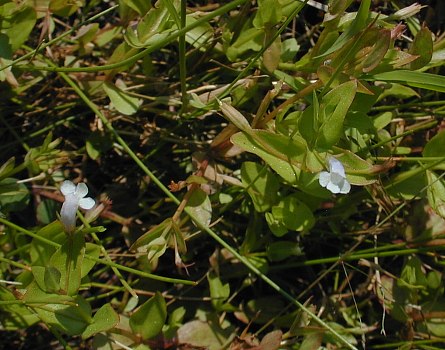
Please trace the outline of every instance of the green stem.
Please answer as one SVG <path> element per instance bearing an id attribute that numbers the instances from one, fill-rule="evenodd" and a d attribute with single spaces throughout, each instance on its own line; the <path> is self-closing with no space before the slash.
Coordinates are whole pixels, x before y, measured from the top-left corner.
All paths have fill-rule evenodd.
<path id="1" fill-rule="evenodd" d="M 194 285 L 197 284 L 193 281 L 178 279 L 160 276 L 130 268 L 119 264 L 103 260 L 86 254 L 85 257 L 86 258 L 100 264 L 105 265 L 116 268 L 120 270 L 124 271 L 143 277 L 169 283 L 176 284 Z M 0 217 L 0 222 L 9 227 L 25 234 L 41 242 L 49 245 L 55 247 L 57 250 L 61 245 L 57 243 L 40 236 L 5 219 Z"/>
<path id="2" fill-rule="evenodd" d="M 186 75 L 186 45 L 185 34 L 179 37 L 179 67 L 180 73 L 181 95 L 182 104 L 181 111 L 181 115 L 187 108 L 188 98 L 187 94 Z M 181 0 L 181 16 L 180 29 L 185 28 L 186 24 L 186 0 Z"/>
<path id="3" fill-rule="evenodd" d="M 271 271 L 276 270 L 293 268 L 300 267 L 317 265 L 335 263 L 341 261 L 354 261 L 362 259 L 379 258 L 424 253 L 435 251 L 445 250 L 445 246 L 442 246 L 431 246 L 415 248 L 411 248 L 391 251 L 385 251 L 353 254 L 326 258 L 315 259 L 272 266 L 270 268 Z"/>
<path id="4" fill-rule="evenodd" d="M 425 123 L 423 123 L 419 125 L 415 128 L 408 130 L 400 134 L 396 135 L 395 135 L 376 144 L 366 147 L 361 150 L 360 151 L 361 155 L 369 151 L 380 147 L 390 142 L 414 133 L 420 130 L 424 129 L 428 129 L 436 125 L 437 121 L 433 120 L 435 121 L 429 121 Z"/>
<path id="5" fill-rule="evenodd" d="M 100 72 L 108 70 L 111 70 L 135 63 L 137 60 L 142 58 L 148 54 L 160 49 L 178 39 L 181 35 L 185 35 L 186 33 L 218 16 L 226 13 L 247 1 L 248 0 L 234 0 L 206 15 L 202 17 L 198 20 L 164 38 L 151 46 L 128 58 L 122 61 L 111 64 L 99 66 L 74 68 L 60 67 L 53 65 L 45 67 L 31 66 L 20 66 L 21 69 L 37 70 L 59 72 Z"/>
<path id="6" fill-rule="evenodd" d="M 286 299 L 302 310 L 317 323 L 326 329 L 340 341 L 350 349 L 357 350 L 357 348 L 351 344 L 339 333 L 328 324 L 321 319 L 305 306 L 294 298 L 277 284 L 265 275 L 253 264 L 245 257 L 240 255 L 237 251 L 222 239 L 218 234 L 202 223 L 188 207 L 183 210 L 197 225 L 202 230 L 211 236 L 217 242 L 231 253 L 272 288 L 280 294 Z M 59 71 L 60 76 L 67 82 L 85 103 L 102 121 L 106 127 L 114 136 L 116 140 L 139 167 L 177 206 L 180 202 L 168 189 L 147 167 L 137 156 L 114 128 L 108 119 L 103 115 L 99 109 L 84 93 L 68 75 Z M 135 271 L 135 270 L 119 266 L 120 270 L 128 271 L 129 269 Z M 105 262 L 110 266 L 115 266 L 110 263 Z M 138 274 L 142 276 L 140 271 Z"/>
<path id="7" fill-rule="evenodd" d="M 30 267 L 26 265 L 19 263 L 10 259 L 4 258 L 5 257 L 0 257 L 0 262 L 4 262 L 8 264 L 24 270 L 30 271 Z"/>
<path id="8" fill-rule="evenodd" d="M 139 299 L 137 295 L 131 287 L 126 281 L 123 277 L 118 268 L 114 267 L 111 267 L 113 271 L 120 281 L 121 283 L 130 294 L 137 299 Z M 112 260 L 108 254 L 108 253 L 102 244 L 95 232 L 90 232 L 91 237 L 92 237 L 95 242 L 100 248 L 101 252 L 104 256 L 106 261 L 108 262 L 112 262 Z M 79 211 L 79 216 L 85 227 L 90 228 L 92 228 L 91 227 L 80 212 Z"/>

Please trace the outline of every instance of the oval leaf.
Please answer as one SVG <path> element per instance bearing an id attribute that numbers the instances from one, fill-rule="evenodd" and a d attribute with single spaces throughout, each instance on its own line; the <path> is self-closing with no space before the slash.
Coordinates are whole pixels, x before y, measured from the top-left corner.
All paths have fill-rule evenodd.
<path id="1" fill-rule="evenodd" d="M 116 109 L 118 111 L 123 114 L 127 115 L 131 115 L 137 112 L 141 102 L 138 98 L 132 97 L 125 93 L 114 85 L 112 83 L 106 82 L 103 86 L 106 93 L 110 99 L 112 104 Z"/>
<path id="2" fill-rule="evenodd" d="M 161 294 L 158 292 L 140 307 L 138 308 L 136 312 L 131 315 L 130 320 L 130 326 L 133 331 L 141 336 L 144 340 L 147 339 L 152 338 L 160 333 L 167 317 L 167 310 L 165 301 Z"/>
<path id="3" fill-rule="evenodd" d="M 195 222 L 195 226 L 199 226 L 199 224 L 207 226 L 210 224 L 211 220 L 212 212 L 212 208 L 210 200 L 207 194 L 202 190 L 198 188 L 193 192 L 188 201 L 186 207 L 193 215 L 197 220 L 198 218 L 199 223 Z"/>

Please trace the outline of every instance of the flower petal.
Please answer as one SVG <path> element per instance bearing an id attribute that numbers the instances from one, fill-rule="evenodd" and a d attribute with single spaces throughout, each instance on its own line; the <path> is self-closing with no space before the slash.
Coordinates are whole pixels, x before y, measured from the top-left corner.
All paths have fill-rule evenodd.
<path id="1" fill-rule="evenodd" d="M 345 194 L 349 193 L 351 188 L 351 186 L 347 179 L 344 179 L 344 181 L 341 187 L 340 188 L 340 193 Z"/>
<path id="2" fill-rule="evenodd" d="M 328 161 L 329 161 L 329 168 L 331 173 L 336 173 L 342 176 L 343 178 L 346 177 L 346 176 L 343 164 L 340 161 L 333 157 L 330 157 Z"/>
<path id="3" fill-rule="evenodd" d="M 76 195 L 79 199 L 85 197 L 88 192 L 88 188 L 86 184 L 84 183 L 79 183 L 76 188 L 76 192 L 75 190 Z"/>
<path id="4" fill-rule="evenodd" d="M 62 184 L 60 188 L 61 193 L 65 196 L 75 193 L 76 187 L 71 181 L 67 180 L 65 180 Z"/>
<path id="5" fill-rule="evenodd" d="M 330 181 L 330 174 L 328 172 L 324 171 L 322 171 L 319 176 L 319 182 L 322 187 L 326 187 Z"/>
<path id="6" fill-rule="evenodd" d="M 332 182 L 330 182 L 328 183 L 326 188 L 331 192 L 335 194 L 341 193 L 340 192 L 340 187 L 338 186 L 339 185 Z"/>
<path id="7" fill-rule="evenodd" d="M 76 214 L 78 207 L 78 198 L 73 194 L 68 194 L 65 196 L 65 200 L 62 206 L 60 216 L 61 214 L 61 221 L 64 227 L 66 232 L 70 232 L 74 231 L 75 227 L 76 218 Z"/>
<path id="8" fill-rule="evenodd" d="M 95 204 L 95 202 L 93 198 L 87 197 L 88 198 L 83 198 L 79 200 L 79 206 L 83 209 L 88 210 L 92 208 Z"/>

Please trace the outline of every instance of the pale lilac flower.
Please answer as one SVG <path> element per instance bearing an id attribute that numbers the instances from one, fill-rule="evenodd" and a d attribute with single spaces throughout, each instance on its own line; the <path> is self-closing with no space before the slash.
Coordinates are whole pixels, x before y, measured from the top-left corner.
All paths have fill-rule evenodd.
<path id="1" fill-rule="evenodd" d="M 60 190 L 64 196 L 65 200 L 62 206 L 60 215 L 61 217 L 61 221 L 64 227 L 66 232 L 73 232 L 75 228 L 76 218 L 76 214 L 79 207 L 86 210 L 91 209 L 95 205 L 95 201 L 91 198 L 83 198 L 87 195 L 88 191 L 87 185 L 84 183 L 79 183 L 76 187 L 71 181 L 67 180 L 61 184 Z"/>
<path id="2" fill-rule="evenodd" d="M 319 176 L 319 182 L 321 186 L 327 188 L 331 192 L 335 194 L 339 193 L 346 194 L 350 192 L 351 186 L 346 177 L 345 171 L 343 166 L 341 162 L 335 158 L 331 157 L 328 159 L 329 163 L 329 172 L 325 171 L 322 171 Z"/>

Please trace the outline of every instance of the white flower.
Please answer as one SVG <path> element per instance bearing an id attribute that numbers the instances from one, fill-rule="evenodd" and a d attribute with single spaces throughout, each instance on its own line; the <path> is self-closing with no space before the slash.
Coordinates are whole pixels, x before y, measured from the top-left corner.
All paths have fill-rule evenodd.
<path id="1" fill-rule="evenodd" d="M 87 185 L 84 183 L 79 183 L 76 187 L 71 181 L 67 180 L 61 184 L 60 190 L 65 197 L 65 200 L 62 206 L 60 216 L 61 214 L 61 220 L 66 232 L 71 232 L 75 230 L 76 214 L 79 207 L 86 210 L 91 209 L 95 205 L 95 201 L 91 198 L 83 198 L 87 195 L 88 191 Z"/>
<path id="2" fill-rule="evenodd" d="M 329 163 L 329 172 L 322 171 L 319 176 L 319 182 L 321 186 L 326 188 L 330 191 L 335 194 L 339 193 L 346 194 L 350 192 L 351 186 L 346 177 L 345 171 L 343 166 L 341 162 L 335 158 L 331 157 L 328 159 Z"/>

